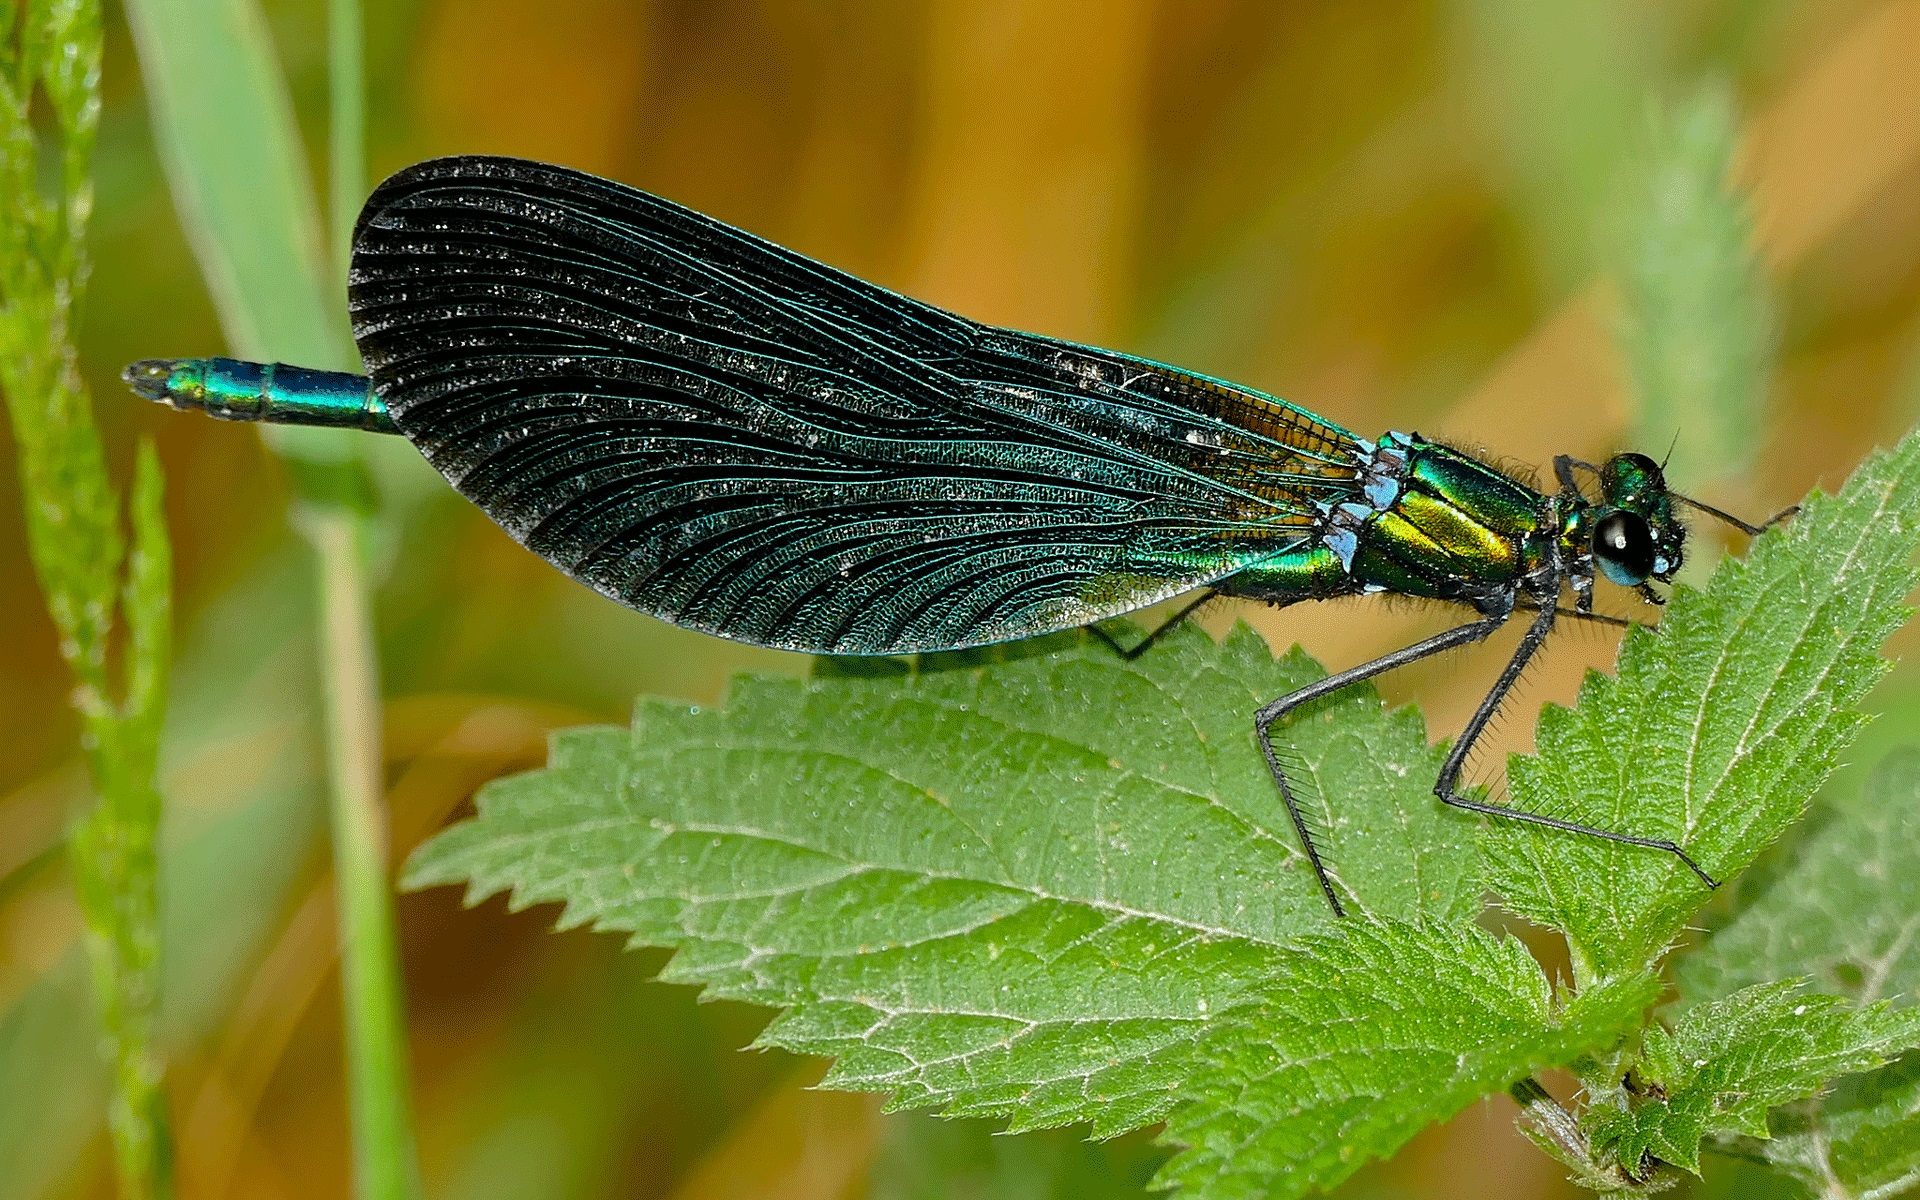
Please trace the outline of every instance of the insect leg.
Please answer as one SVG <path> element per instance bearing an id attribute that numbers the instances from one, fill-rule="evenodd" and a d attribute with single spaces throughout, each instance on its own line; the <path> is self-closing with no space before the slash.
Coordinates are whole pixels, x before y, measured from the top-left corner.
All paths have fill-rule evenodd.
<path id="1" fill-rule="evenodd" d="M 1558 618 L 1571 618 L 1622 629 L 1634 627 L 1640 623 L 1626 619 L 1605 614 L 1580 611 L 1576 610 L 1559 610 Z M 1523 610 L 1536 612 L 1540 611 L 1540 605 L 1522 602 L 1515 606 Z"/>
<path id="2" fill-rule="evenodd" d="M 1563 454 L 1555 457 L 1554 462 L 1555 475 L 1562 486 L 1564 492 L 1577 497 L 1583 495 L 1573 473 L 1577 469 L 1583 469 L 1597 476 L 1599 468 L 1593 464 Z"/>
<path id="3" fill-rule="evenodd" d="M 1175 627 L 1201 607 L 1221 594 L 1216 590 L 1208 588 L 1200 596 L 1184 605 L 1131 648 L 1124 648 L 1108 633 L 1097 624 L 1085 627 L 1111 647 L 1125 660 L 1131 661 L 1137 658 Z"/>
<path id="4" fill-rule="evenodd" d="M 1501 615 L 1470 622 L 1300 688 L 1262 707 L 1255 716 L 1255 734 L 1306 854 L 1317 875 L 1318 881 L 1335 915 L 1345 917 L 1345 911 L 1330 883 L 1328 872 L 1308 828 L 1271 740 L 1270 727 L 1297 707 L 1387 671 L 1450 649 L 1482 640 L 1503 624 L 1507 617 Z"/>
<path id="5" fill-rule="evenodd" d="M 1538 615 L 1522 639 L 1519 647 L 1456 741 L 1442 767 L 1434 792 L 1445 804 L 1468 811 L 1600 838 L 1608 841 L 1666 851 L 1674 855 L 1711 889 L 1719 886 L 1681 846 L 1669 840 L 1642 837 L 1605 830 L 1566 820 L 1471 799 L 1457 792 L 1458 779 L 1474 745 L 1536 651 L 1550 633 L 1557 614 L 1557 601 L 1552 596 L 1541 600 Z"/>

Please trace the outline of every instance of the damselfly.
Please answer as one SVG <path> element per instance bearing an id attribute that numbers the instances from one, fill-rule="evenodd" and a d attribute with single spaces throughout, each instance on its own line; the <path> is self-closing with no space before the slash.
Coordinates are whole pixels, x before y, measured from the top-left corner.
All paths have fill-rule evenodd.
<path id="1" fill-rule="evenodd" d="M 1488 803 L 1458 788 L 1468 753 L 1559 619 L 1592 619 L 1596 575 L 1659 602 L 1650 582 L 1669 582 L 1684 558 L 1683 505 L 1755 534 L 1757 527 L 1668 489 L 1658 463 L 1630 452 L 1597 465 L 1559 457 L 1550 493 L 1459 450 L 1405 432 L 1363 439 L 1306 410 L 1247 388 L 1122 354 L 980 324 L 877 287 L 662 199 L 575 171 L 507 158 L 459 157 L 420 163 L 385 181 L 366 204 L 353 241 L 349 308 L 368 377 L 222 359 L 150 360 L 128 367 L 125 378 L 143 396 L 230 419 L 355 427 L 405 435 L 449 481 L 526 547 L 614 600 L 684 627 L 763 646 L 842 656 L 955 650 L 1087 625 L 1183 595 L 1228 595 L 1277 605 L 1383 592 L 1461 604 L 1473 620 L 1274 700 L 1255 715 L 1254 733 L 1331 907 L 1343 908 L 1273 743 L 1273 725 L 1300 705 L 1393 668 L 1485 638 L 1521 609 L 1532 614 L 1525 637 L 1447 755 L 1434 792 L 1456 808 L 1670 853 L 1710 887 L 1715 882 L 1681 845 Z"/>

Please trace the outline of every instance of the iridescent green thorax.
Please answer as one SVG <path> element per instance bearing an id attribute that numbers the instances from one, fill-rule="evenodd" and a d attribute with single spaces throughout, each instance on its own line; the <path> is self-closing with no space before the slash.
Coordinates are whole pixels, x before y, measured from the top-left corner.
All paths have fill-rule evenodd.
<path id="1" fill-rule="evenodd" d="M 1394 433 L 1364 447 L 1356 465 L 1362 498 L 1325 507 L 1314 541 L 1255 566 L 1225 586 L 1231 593 L 1279 602 L 1383 591 L 1418 597 L 1459 601 L 1487 611 L 1507 611 L 1524 580 L 1555 567 L 1554 502 L 1535 489 L 1466 454 L 1412 434 Z"/>
<path id="2" fill-rule="evenodd" d="M 1547 550 L 1541 531 L 1546 502 L 1540 493 L 1486 464 L 1445 446 L 1412 436 L 1388 435 L 1405 447 L 1406 467 L 1393 502 L 1361 527 L 1351 569 L 1364 591 L 1386 590 L 1413 596 L 1464 601 L 1478 607 L 1507 593 L 1525 576 L 1543 564 Z"/>
<path id="3" fill-rule="evenodd" d="M 1525 593 L 1538 605 L 1567 585 L 1575 591 L 1580 611 L 1591 611 L 1595 575 L 1645 592 L 1648 580 L 1669 581 L 1682 562 L 1685 533 L 1659 465 L 1641 454 L 1619 454 L 1596 468 L 1559 459 L 1562 488 L 1551 495 L 1468 454 L 1413 434 L 1389 433 L 1375 443 L 1359 441 L 1351 452 L 1354 475 L 1350 498 L 1319 506 L 1319 518 L 1308 537 L 1216 586 L 1222 592 L 1278 603 L 1381 591 L 1466 604 L 1490 615 L 1508 613 Z M 1599 498 L 1584 493 L 1570 470 L 1576 464 L 1598 477 Z"/>
<path id="4" fill-rule="evenodd" d="M 122 377 L 143 397 L 181 409 L 198 409 L 220 419 L 356 428 L 373 432 L 398 432 L 367 377 L 277 364 L 264 364 L 215 357 L 202 359 L 146 360 L 127 366 Z"/>

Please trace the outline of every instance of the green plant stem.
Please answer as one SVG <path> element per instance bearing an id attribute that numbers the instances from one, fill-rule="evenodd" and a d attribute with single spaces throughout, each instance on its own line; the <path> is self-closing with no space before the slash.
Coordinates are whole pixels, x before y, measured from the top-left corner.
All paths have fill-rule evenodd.
<path id="1" fill-rule="evenodd" d="M 369 580 L 363 546 L 372 499 L 357 452 L 350 460 L 323 468 L 330 479 L 299 512 L 298 521 L 314 549 L 318 571 L 337 916 L 340 942 L 356 1196 L 364 1200 L 407 1200 L 421 1193 L 410 1108 L 403 996 L 392 894 L 384 792 L 380 693 Z M 353 230 L 365 191 L 364 30 L 359 0 L 329 0 L 330 129 L 329 211 L 335 280 L 345 287 Z M 348 337 L 343 355 L 350 365 L 358 358 Z"/>
<path id="2" fill-rule="evenodd" d="M 368 586 L 360 543 L 361 518 L 343 505 L 315 505 L 302 508 L 297 522 L 315 551 L 322 625 L 321 657 L 325 698 L 337 917 L 339 930 L 356 1195 L 365 1200 L 402 1200 L 419 1194 L 409 1096 L 402 994 L 390 884 L 379 721 L 380 705 Z"/>
<path id="3" fill-rule="evenodd" d="M 127 566 L 123 602 L 128 624 L 125 695 L 120 705 L 82 702 L 83 743 L 100 801 L 73 826 L 68 851 L 88 932 L 86 940 L 95 997 L 113 1083 L 107 1118 L 123 1197 L 166 1197 L 172 1194 L 170 1143 L 163 1082 L 164 1062 L 153 1037 L 160 995 L 159 874 L 155 848 L 162 805 L 155 779 L 169 637 L 171 557 L 165 531 L 160 467 L 151 443 L 140 446 L 132 495 L 133 547 Z"/>
<path id="4" fill-rule="evenodd" d="M 1614 1165 L 1597 1161 L 1593 1155 L 1591 1142 L 1576 1116 L 1561 1106 L 1533 1077 L 1529 1076 L 1511 1085 L 1508 1090 L 1509 1096 L 1522 1110 L 1516 1121 L 1523 1133 L 1546 1153 L 1574 1172 L 1572 1181 L 1591 1190 L 1605 1194 L 1634 1189 L 1640 1183 L 1629 1178 Z"/>
<path id="5" fill-rule="evenodd" d="M 96 1009 L 111 1077 L 108 1123 L 120 1193 L 129 1200 L 145 1200 L 172 1195 L 169 1137 L 163 1081 L 164 1061 L 154 1045 L 153 1027 L 158 995 L 157 874 L 151 826 L 118 810 L 126 800 L 143 801 L 157 817 L 158 797 L 150 786 L 145 797 L 104 797 L 74 827 L 68 843 L 77 889 L 109 903 L 83 902 L 87 931 L 86 941 Z M 105 756 L 117 756 L 118 748 L 103 740 Z"/>

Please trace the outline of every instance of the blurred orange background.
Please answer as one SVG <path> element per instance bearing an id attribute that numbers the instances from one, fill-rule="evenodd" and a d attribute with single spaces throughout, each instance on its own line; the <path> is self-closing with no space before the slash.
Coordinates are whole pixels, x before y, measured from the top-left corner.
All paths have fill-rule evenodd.
<path id="1" fill-rule="evenodd" d="M 1705 499 L 1754 515 L 1841 480 L 1866 451 L 1912 423 L 1920 266 L 1920 2 L 1695 0 L 1554 8 L 1509 0 L 1394 0 L 1362 5 L 1245 0 L 384 0 L 367 8 L 374 176 L 436 153 L 504 152 L 569 164 L 657 192 L 904 292 L 979 318 L 1162 358 L 1281 394 L 1363 434 L 1418 427 L 1538 465 L 1559 449 L 1593 457 L 1624 444 L 1632 419 L 1594 233 L 1612 164 L 1652 101 L 1708 76 L 1732 80 L 1751 131 L 1741 159 L 1782 310 L 1779 366 L 1758 468 L 1699 484 Z M 306 554 L 285 523 L 286 480 L 253 432 L 135 403 L 115 377 L 132 358 L 220 353 L 221 338 L 156 159 L 133 45 L 111 4 L 91 287 L 80 349 L 119 476 L 140 434 L 159 441 L 177 556 L 179 668 L 165 761 L 167 987 L 164 1023 L 181 1195 L 299 1200 L 347 1194 L 349 1160 Z M 495 902 L 467 912 L 446 888 L 399 900 L 423 1171 L 432 1197 L 1071 1195 L 1083 1176 L 1129 1196 L 1154 1154 L 1139 1136 L 1008 1192 L 985 1167 L 947 1192 L 913 1192 L 900 1156 L 966 1157 L 921 1117 L 882 1117 L 874 1099 L 805 1091 L 819 1064 L 742 1049 L 768 1015 L 646 981 L 662 957 Z M 391 817 L 398 856 L 458 813 L 485 779 L 540 763 L 549 728 L 621 720 L 637 693 L 716 701 L 733 671 L 802 671 L 805 660 L 709 640 L 620 609 L 545 567 L 459 500 L 396 439 L 377 450 L 386 521 L 379 606 Z M 63 668 L 25 557 L 10 443 L 0 449 L 0 767 L 0 1195 L 108 1196 L 112 1169 L 62 832 L 86 794 Z M 1341 1190 L 1352 1197 L 1574 1196 L 1557 1166 L 1519 1138 L 1504 1100 L 1480 1105 Z M 1237 616 L 1342 666 L 1438 627 L 1445 614 L 1360 605 L 1210 612 L 1214 629 Z M 321 178 L 326 104 L 324 0 L 270 0 L 265 6 Z M 1506 641 L 1386 680 L 1390 698 L 1421 701 L 1436 735 L 1456 729 L 1511 645 Z M 1584 669 L 1611 661 L 1611 637 L 1562 637 L 1512 712 L 1572 696 Z M 1515 716 L 1479 770 L 1530 744 L 1530 720 Z M 1757 1180 L 1722 1170 L 1705 1191 L 1759 1195 Z"/>

